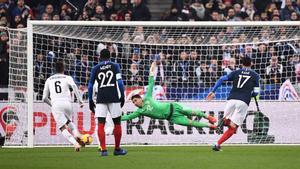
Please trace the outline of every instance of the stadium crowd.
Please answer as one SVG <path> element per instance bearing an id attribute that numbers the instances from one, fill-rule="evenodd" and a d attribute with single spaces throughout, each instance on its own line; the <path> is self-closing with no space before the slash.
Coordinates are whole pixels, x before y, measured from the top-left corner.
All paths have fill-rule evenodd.
<path id="1" fill-rule="evenodd" d="M 110 50 L 114 60 L 121 65 L 126 86 L 146 86 L 149 61 L 156 61 L 158 65 L 156 84 L 163 86 L 170 86 L 176 88 L 193 88 L 210 87 L 217 78 L 239 68 L 239 59 L 246 55 L 251 56 L 254 60 L 254 68 L 262 77 L 264 84 L 280 84 L 287 79 L 291 79 L 292 83 L 300 82 L 300 46 L 299 35 L 291 38 L 295 40 L 272 43 L 263 43 L 276 37 L 287 39 L 289 33 L 283 28 L 276 30 L 262 30 L 254 37 L 250 37 L 242 33 L 239 37 L 230 36 L 234 31 L 231 26 L 219 31 L 217 35 L 212 35 L 208 37 L 198 36 L 193 37 L 187 34 L 183 34 L 176 38 L 169 36 L 171 30 L 162 29 L 151 34 L 144 34 L 146 28 L 139 26 L 132 31 L 124 31 L 120 41 L 126 43 L 110 43 L 90 41 L 85 41 L 56 37 L 40 37 L 34 43 L 36 49 L 34 59 L 35 76 L 34 74 L 35 86 L 34 87 L 40 99 L 45 79 L 53 72 L 52 65 L 56 58 L 60 57 L 65 59 L 69 68 L 67 73 L 73 76 L 81 90 L 85 91 L 91 69 L 98 61 L 98 55 L 101 49 L 106 48 Z M 138 0 L 84 0 L 80 1 L 74 0 L 65 1 L 61 0 L 1 0 L 0 5 L 0 26 L 20 29 L 26 27 L 26 19 L 43 20 L 80 20 L 85 21 L 89 20 L 96 21 L 108 20 L 113 21 L 151 21 L 151 14 L 146 1 Z M 162 13 L 161 20 L 166 21 L 283 21 L 299 21 L 300 11 L 300 0 L 267 0 L 261 1 L 255 0 L 174 0 L 168 12 Z M 7 32 L 3 29 L 0 34 L 0 60 L 1 82 L 0 87 L 7 87 L 8 83 L 9 51 L 10 48 L 8 44 L 9 37 Z M 247 45 L 216 45 L 227 42 L 234 44 L 243 43 L 254 43 Z M 144 45 L 125 45 L 128 42 L 141 43 Z M 184 44 L 185 48 L 169 45 L 175 44 Z M 151 44 L 162 43 L 169 44 L 164 46 L 151 45 Z M 209 45 L 193 46 L 189 44 L 205 44 Z"/>

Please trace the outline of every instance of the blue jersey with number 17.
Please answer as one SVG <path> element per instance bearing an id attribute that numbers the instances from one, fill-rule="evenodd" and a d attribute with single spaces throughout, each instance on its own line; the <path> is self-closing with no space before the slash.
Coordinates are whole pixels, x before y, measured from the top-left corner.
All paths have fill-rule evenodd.
<path id="1" fill-rule="evenodd" d="M 89 88 L 92 88 L 93 85 L 96 80 L 98 82 L 97 103 L 111 103 L 120 102 L 120 99 L 122 96 L 123 91 L 120 90 L 120 86 L 119 85 L 118 80 L 121 80 L 121 74 L 119 65 L 116 63 L 108 61 L 102 61 L 92 69 L 91 76 L 89 84 Z M 89 99 L 93 98 L 91 97 L 92 93 L 89 93 Z"/>
<path id="2" fill-rule="evenodd" d="M 244 68 L 231 72 L 228 76 L 228 81 L 233 81 L 233 85 L 229 95 L 228 100 L 233 99 L 244 101 L 248 106 L 251 100 L 252 94 L 254 87 L 259 87 L 259 80 L 260 78 L 258 74 L 254 71 L 250 69 Z"/>

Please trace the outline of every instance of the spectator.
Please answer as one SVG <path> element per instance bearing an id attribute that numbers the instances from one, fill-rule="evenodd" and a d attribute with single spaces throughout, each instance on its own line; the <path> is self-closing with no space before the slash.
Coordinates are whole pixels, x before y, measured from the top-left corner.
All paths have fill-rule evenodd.
<path id="1" fill-rule="evenodd" d="M 22 24 L 22 19 L 20 15 L 16 15 L 12 21 L 11 24 L 11 28 L 17 28 L 18 23 L 19 24 Z"/>
<path id="2" fill-rule="evenodd" d="M 229 75 L 232 71 L 237 70 L 240 68 L 236 65 L 236 61 L 235 58 L 230 58 L 229 63 L 229 65 L 228 66 L 224 68 L 224 73 L 225 75 Z"/>
<path id="3" fill-rule="evenodd" d="M 107 0 L 106 3 L 104 10 L 104 12 L 106 20 L 116 21 L 117 20 L 117 16 L 116 11 L 114 7 L 114 3 L 113 0 Z M 111 16 L 114 15 L 113 17 Z"/>
<path id="4" fill-rule="evenodd" d="M 197 14 L 195 10 L 195 9 L 190 6 L 189 1 L 185 1 L 184 4 L 183 9 L 181 11 L 181 17 L 183 21 L 189 21 L 191 19 L 198 20 L 197 18 Z"/>
<path id="5" fill-rule="evenodd" d="M 65 3 L 61 6 L 60 17 L 62 20 L 72 20 L 76 19 L 76 16 L 73 14 L 75 14 L 68 4 Z M 85 8 L 84 11 L 85 13 Z"/>
<path id="6" fill-rule="evenodd" d="M 197 19 L 195 20 L 203 20 L 201 21 L 205 20 L 205 8 L 203 4 L 200 0 L 195 0 L 193 4 L 192 2 L 191 8 L 196 12 L 196 17 Z"/>
<path id="7" fill-rule="evenodd" d="M 165 55 L 162 53 L 158 54 L 156 54 L 151 57 L 153 57 L 152 60 L 154 63 L 155 61 L 157 65 L 154 71 L 154 76 L 155 84 L 158 85 L 164 86 L 166 81 L 166 70 L 163 60 L 165 60 Z"/>
<path id="8" fill-rule="evenodd" d="M 210 16 L 210 21 L 221 21 L 221 17 L 218 11 L 213 11 L 211 15 Z"/>
<path id="9" fill-rule="evenodd" d="M 138 26 L 134 29 L 136 30 L 134 31 L 132 36 L 133 40 L 133 42 L 137 43 L 141 43 L 144 42 L 145 38 L 143 28 L 142 26 Z"/>
<path id="10" fill-rule="evenodd" d="M 255 11 L 254 8 L 253 3 L 252 3 L 245 1 L 246 2 L 241 10 L 241 12 L 244 12 L 249 16 L 250 20 L 254 20 Z"/>
<path id="11" fill-rule="evenodd" d="M 295 11 L 291 13 L 291 15 L 290 20 L 293 21 L 299 21 L 299 17 Z"/>
<path id="12" fill-rule="evenodd" d="M 176 77 L 178 80 L 180 86 L 184 85 L 184 86 L 188 84 L 189 74 L 190 64 L 188 60 L 188 53 L 185 51 L 181 51 L 180 54 L 180 58 L 176 63 L 175 61 L 174 69 L 176 73 Z"/>
<path id="13" fill-rule="evenodd" d="M 132 21 L 132 17 L 131 14 L 132 16 L 131 12 L 127 12 L 126 14 L 125 12 L 124 21 Z"/>
<path id="14" fill-rule="evenodd" d="M 132 20 L 137 21 L 150 21 L 151 19 L 151 14 L 148 8 L 142 1 L 143 0 L 134 0 L 134 6 L 132 16 Z"/>
<path id="15" fill-rule="evenodd" d="M 51 18 L 53 17 L 54 13 L 54 9 L 52 5 L 50 4 L 49 4 L 46 6 L 45 13 L 48 14 L 48 17 Z M 51 20 L 52 19 L 50 19 L 50 20 Z"/>
<path id="16" fill-rule="evenodd" d="M 137 65 L 140 70 L 141 67 L 142 69 L 143 63 L 140 57 L 140 50 L 139 48 L 135 48 L 134 47 L 133 52 L 132 56 L 130 61 L 129 59 L 129 64 L 132 64 L 133 63 Z"/>
<path id="17" fill-rule="evenodd" d="M 281 8 L 281 20 L 290 20 L 292 12 L 294 12 L 296 10 L 294 6 L 292 4 L 292 0 L 285 0 L 285 6 L 284 6 L 282 10 Z"/>
<path id="18" fill-rule="evenodd" d="M 227 12 L 226 21 L 236 21 L 235 12 L 236 11 L 232 8 L 229 8 Z"/>
<path id="19" fill-rule="evenodd" d="M 143 86 L 144 84 L 144 80 L 141 72 L 140 72 L 138 67 L 139 67 L 136 63 L 132 63 L 129 68 L 127 74 L 126 72 L 127 77 L 126 78 L 126 82 L 125 80 L 126 84 L 124 85 L 133 86 Z"/>
<path id="20" fill-rule="evenodd" d="M 43 13 L 41 19 L 42 20 L 51 20 L 51 18 L 48 13 Z"/>
<path id="21" fill-rule="evenodd" d="M 113 21 L 118 21 L 118 17 L 116 13 L 112 13 L 110 16 L 110 19 L 108 20 Z"/>
<path id="22" fill-rule="evenodd" d="M 199 61 L 200 59 L 196 50 L 192 50 L 194 51 L 191 51 L 189 65 L 190 65 L 189 68 L 189 79 L 190 77 L 189 81 L 191 82 L 190 86 L 197 87 L 199 86 L 200 82 L 197 73 L 197 69 L 200 65 L 200 61 Z"/>
<path id="23" fill-rule="evenodd" d="M 88 53 L 85 51 L 83 51 L 81 58 L 81 59 L 76 61 L 75 76 L 75 82 L 80 86 L 79 89 L 84 90 L 88 89 L 87 88 L 87 86 L 90 75 L 91 70 L 93 66 L 93 62 L 89 61 L 88 57 Z"/>
<path id="24" fill-rule="evenodd" d="M 269 18 L 267 12 L 262 12 L 260 15 L 261 21 L 269 21 Z"/>
<path id="25" fill-rule="evenodd" d="M 46 72 L 46 70 L 47 66 L 45 61 L 44 56 L 41 52 L 38 52 L 37 56 L 36 54 L 36 57 L 34 65 L 34 91 L 37 95 L 36 98 L 37 100 L 41 100 L 42 98 L 44 85 L 47 77 Z"/>
<path id="26" fill-rule="evenodd" d="M 16 14 L 17 15 L 21 16 L 21 18 L 23 21 L 27 21 L 28 18 L 31 18 L 32 19 L 33 14 L 31 9 L 26 5 L 25 4 L 24 0 L 18 0 L 17 2 L 17 6 L 13 8 L 12 12 L 11 13 L 12 18 L 15 18 Z"/>
<path id="27" fill-rule="evenodd" d="M 60 18 L 59 14 L 54 14 L 52 18 L 52 20 L 57 21 L 61 20 L 60 19 Z"/>
<path id="28" fill-rule="evenodd" d="M 128 3 L 128 0 L 121 0 L 121 4 L 120 7 L 117 12 L 119 22 L 120 21 L 124 21 L 124 20 L 127 21 L 131 21 L 131 17 L 132 9 L 130 5 L 130 3 Z M 126 19 L 126 14 L 127 16 L 128 17 L 129 17 L 130 15 L 130 19 L 128 20 L 128 18 L 127 19 L 127 20 Z M 128 15 L 129 13 L 129 16 Z"/>
<path id="29" fill-rule="evenodd" d="M 103 7 L 101 5 L 97 5 L 95 9 L 94 15 L 90 18 L 92 21 L 100 21 L 105 20 L 105 17 Z"/>
<path id="30" fill-rule="evenodd" d="M 195 71 L 196 71 L 197 81 L 199 86 L 209 87 L 211 86 L 210 81 L 210 75 L 208 71 L 208 67 L 204 61 L 202 61 L 198 67 L 197 67 Z"/>
<path id="31" fill-rule="evenodd" d="M 93 17 L 95 9 L 97 5 L 97 4 L 96 0 L 88 0 L 84 7 L 83 12 L 86 12 L 86 15 L 89 17 L 87 18 Z"/>
<path id="32" fill-rule="evenodd" d="M 179 11 L 178 13 L 178 9 L 174 6 L 173 6 L 170 11 L 168 15 L 166 16 L 165 20 L 168 21 L 182 21 L 182 16 L 181 18 Z"/>
<path id="33" fill-rule="evenodd" d="M 266 78 L 265 76 L 266 83 L 271 84 L 281 83 L 281 79 L 283 71 L 283 65 L 278 63 L 278 58 L 276 57 L 272 57 L 270 60 L 270 64 L 271 65 L 267 66 L 266 71 Z"/>

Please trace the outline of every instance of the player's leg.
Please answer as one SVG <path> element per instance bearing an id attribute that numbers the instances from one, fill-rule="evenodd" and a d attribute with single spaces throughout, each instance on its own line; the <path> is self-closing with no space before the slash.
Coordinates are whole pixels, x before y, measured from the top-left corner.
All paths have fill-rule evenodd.
<path id="1" fill-rule="evenodd" d="M 68 128 L 67 124 L 68 120 L 64 113 L 62 113 L 66 111 L 66 109 L 70 108 L 71 105 L 68 103 L 54 103 L 52 107 L 52 113 L 55 120 L 63 136 L 64 137 L 71 143 L 74 145 L 76 151 L 79 151 L 81 147 L 74 137 L 73 136 L 68 130 Z"/>
<path id="2" fill-rule="evenodd" d="M 228 117 L 227 123 L 229 123 L 228 126 L 228 128 L 218 141 L 216 145 L 214 145 L 213 150 L 218 151 L 220 150 L 221 146 L 221 144 L 225 142 L 227 140 L 234 134 L 235 134 L 238 128 L 242 123 L 245 118 L 247 113 L 248 105 L 242 101 L 238 100 L 234 100 L 235 104 L 234 103 L 235 108 L 234 113 L 233 113 L 229 116 Z"/>
<path id="3" fill-rule="evenodd" d="M 63 125 L 61 128 L 60 126 L 60 130 L 62 134 L 68 141 L 74 145 L 76 151 L 80 151 L 81 146 L 76 140 L 73 136 L 68 130 L 67 124 Z"/>
<path id="4" fill-rule="evenodd" d="M 184 126 L 191 126 L 199 128 L 207 127 L 210 128 L 215 129 L 216 127 L 215 125 L 211 124 L 204 123 L 196 121 L 189 119 L 185 116 L 179 116 L 175 117 L 170 119 L 172 120 L 169 120 L 175 124 L 181 125 Z"/>
<path id="5" fill-rule="evenodd" d="M 210 123 L 215 123 L 217 121 L 216 118 L 212 117 L 214 116 L 206 115 L 203 111 L 187 108 L 182 106 L 176 103 L 172 104 L 174 105 L 174 109 L 177 110 L 179 110 L 180 113 L 187 116 L 193 116 L 202 117 L 208 120 L 209 120 Z"/>
<path id="6" fill-rule="evenodd" d="M 99 103 L 101 104 L 96 104 L 95 115 L 95 116 L 98 120 L 98 131 L 97 129 L 98 140 L 100 144 L 101 152 L 101 156 L 106 156 L 108 155 L 106 147 L 106 137 L 104 129 L 105 125 L 106 117 L 108 109 L 108 105 L 107 104 L 103 104 Z"/>
<path id="7" fill-rule="evenodd" d="M 66 117 L 68 120 L 67 125 L 74 137 L 79 139 L 81 136 L 81 135 L 78 130 L 76 126 L 72 121 L 72 117 L 73 113 L 72 106 L 70 103 L 69 106 L 65 108 L 65 109 L 64 113 Z"/>
<path id="8" fill-rule="evenodd" d="M 235 100 L 231 100 L 227 101 L 227 102 L 225 106 L 224 113 L 224 118 L 220 120 L 219 120 L 216 131 L 218 133 L 216 134 L 221 134 L 222 129 L 220 129 L 224 126 L 229 126 L 230 122 L 229 118 L 231 117 L 235 110 Z"/>
<path id="9" fill-rule="evenodd" d="M 114 123 L 110 113 L 107 113 L 106 119 L 105 130 L 105 134 L 108 135 L 113 135 L 114 125 Z"/>
<path id="10" fill-rule="evenodd" d="M 114 155 L 126 155 L 127 153 L 127 151 L 121 148 L 120 149 L 120 144 L 122 135 L 121 118 L 122 112 L 121 108 L 120 103 L 110 103 L 108 107 L 109 107 L 109 111 L 113 120 L 114 126 L 114 130 L 115 146 Z"/>

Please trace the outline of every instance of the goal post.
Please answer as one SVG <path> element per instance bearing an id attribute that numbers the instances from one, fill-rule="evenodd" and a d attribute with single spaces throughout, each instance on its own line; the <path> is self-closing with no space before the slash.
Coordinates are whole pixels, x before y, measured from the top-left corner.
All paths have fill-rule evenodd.
<path id="1" fill-rule="evenodd" d="M 100 50 L 107 47 L 112 55 L 112 60 L 120 64 L 123 78 L 126 88 L 127 101 L 123 109 L 124 113 L 131 112 L 135 109 L 128 99 L 132 93 L 139 93 L 143 95 L 147 88 L 150 62 L 155 61 L 159 65 L 155 73 L 155 86 L 153 98 L 164 101 L 178 101 L 185 106 L 202 110 L 221 119 L 225 115 L 222 111 L 231 87 L 230 83 L 223 84 L 217 92 L 216 101 L 204 102 L 205 97 L 219 77 L 232 71 L 240 68 L 240 58 L 248 55 L 252 57 L 254 64 L 253 68 L 261 75 L 261 90 L 259 103 L 262 113 L 257 113 L 254 102 L 250 104 L 248 115 L 238 133 L 229 143 L 253 144 L 258 143 L 279 144 L 288 143 L 300 144 L 300 138 L 292 124 L 298 123 L 300 118 L 296 114 L 300 111 L 299 100 L 299 93 L 292 87 L 300 84 L 300 21 L 270 22 L 161 22 L 157 21 L 145 22 L 75 21 L 28 21 L 26 30 L 8 29 L 10 41 L 10 62 L 9 89 L 14 93 L 7 104 L 16 110 L 9 118 L 5 129 L 8 134 L 5 145 L 28 146 L 26 147 L 57 145 L 69 145 L 59 133 L 49 107 L 41 101 L 41 96 L 45 79 L 54 73 L 53 64 L 58 57 L 64 59 L 66 66 L 66 73 L 72 77 L 80 89 L 82 97 L 87 101 L 87 85 L 91 68 L 98 63 Z M 130 121 L 122 123 L 123 129 L 123 143 L 128 144 L 208 144 L 215 142 L 219 136 L 212 130 L 177 126 L 166 121 L 152 120 L 146 117 L 141 117 Z M 82 110 L 74 102 L 73 106 L 75 123 L 82 133 L 94 134 L 96 123 L 86 104 Z M 282 118 L 289 122 L 283 128 L 279 126 Z M 113 143 L 113 137 L 108 136 L 108 143 Z M 288 109 L 280 109 L 287 106 Z"/>

